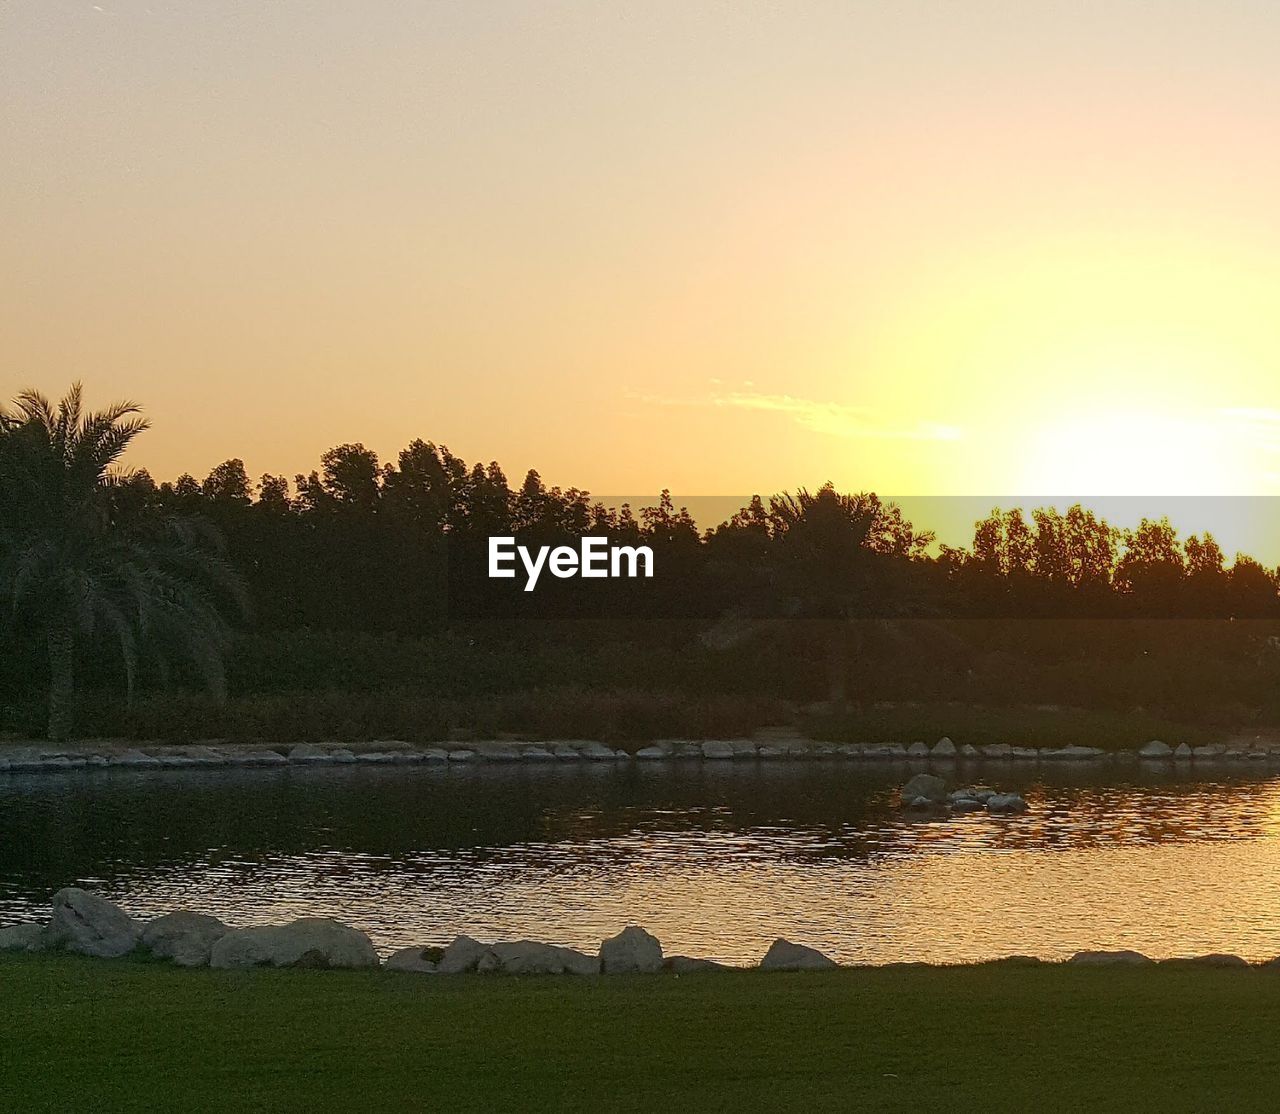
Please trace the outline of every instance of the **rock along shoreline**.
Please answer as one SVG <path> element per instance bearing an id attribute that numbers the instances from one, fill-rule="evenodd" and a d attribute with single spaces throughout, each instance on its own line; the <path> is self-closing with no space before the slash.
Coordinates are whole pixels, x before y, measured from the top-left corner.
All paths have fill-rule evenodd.
<path id="1" fill-rule="evenodd" d="M 393 739 L 348 746 L 337 742 L 289 745 L 245 744 L 216 740 L 185 744 L 85 741 L 62 745 L 32 742 L 0 743 L 0 773 L 47 773 L 117 769 L 202 769 L 222 767 L 263 768 L 295 766 L 386 765 L 442 765 L 477 763 L 652 762 L 783 760 L 916 761 L 932 764 L 979 763 L 1145 762 L 1174 764 L 1213 763 L 1280 765 L 1280 744 L 1243 740 L 1194 747 L 1152 740 L 1137 748 L 1111 750 L 1088 746 L 1036 747 L 1005 744 L 957 745 L 947 736 L 930 745 L 922 741 L 832 744 L 797 736 L 722 740 L 662 739 L 631 752 L 592 739 L 543 742 L 491 741 L 415 744 Z"/>
<path id="2" fill-rule="evenodd" d="M 815 948 L 778 937 L 754 967 L 735 967 L 707 959 L 665 954 L 659 939 L 634 924 L 602 941 L 596 954 L 531 940 L 484 943 L 461 934 L 446 946 L 418 945 L 397 949 L 383 962 L 366 932 L 330 918 L 308 917 L 281 924 L 231 928 L 215 917 L 182 909 L 143 922 L 103 896 L 72 886 L 54 893 L 48 920 L 0 927 L 0 953 L 66 952 L 104 959 L 138 956 L 167 961 L 179 967 L 241 970 L 261 968 L 372 969 L 441 976 L 469 974 L 522 975 L 587 975 L 686 974 L 756 970 L 794 972 L 838 969 L 841 965 Z M 1155 965 L 1280 971 L 1280 957 L 1256 964 L 1228 952 L 1158 960 L 1132 950 L 1082 950 L 1062 962 L 1017 955 L 989 961 L 1024 966 L 1130 967 Z M 895 964 L 889 966 L 934 967 L 930 964 Z"/>

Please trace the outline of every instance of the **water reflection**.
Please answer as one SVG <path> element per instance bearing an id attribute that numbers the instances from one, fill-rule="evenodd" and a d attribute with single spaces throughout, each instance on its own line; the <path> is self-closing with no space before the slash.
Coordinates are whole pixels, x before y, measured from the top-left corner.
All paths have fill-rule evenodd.
<path id="1" fill-rule="evenodd" d="M 904 764 L 801 762 L 243 770 L 52 775 L 0 778 L 0 921 L 22 919 L 45 905 L 52 890 L 73 883 L 100 888 L 141 916 L 189 906 L 244 924 L 312 914 L 337 915 L 369 931 L 380 946 L 443 941 L 462 931 L 482 938 L 531 937 L 590 949 L 624 923 L 644 923 L 672 950 L 739 962 L 755 961 L 778 933 L 805 940 L 848 962 L 965 961 L 1018 952 L 1057 957 L 1081 947 L 1137 947 L 1157 956 L 1229 949 L 1256 959 L 1280 954 L 1280 779 L 1262 771 L 1086 768 L 987 768 L 986 776 L 1028 795 L 1033 811 L 1022 817 L 908 818 L 892 807 L 893 790 L 912 770 Z"/>

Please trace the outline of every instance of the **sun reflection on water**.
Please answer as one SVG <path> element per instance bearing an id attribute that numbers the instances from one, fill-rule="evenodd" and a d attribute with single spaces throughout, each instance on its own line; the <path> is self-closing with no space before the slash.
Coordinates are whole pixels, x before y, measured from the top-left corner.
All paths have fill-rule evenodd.
<path id="1" fill-rule="evenodd" d="M 198 777 L 12 778 L 0 787 L 0 921 L 16 920 L 40 908 L 53 888 L 75 882 L 103 889 L 141 917 L 183 906 L 216 912 L 231 924 L 263 923 L 303 915 L 335 915 L 369 931 L 380 947 L 444 942 L 460 931 L 484 939 L 529 937 L 589 949 L 627 923 L 642 923 L 662 939 L 668 952 L 754 962 L 777 934 L 805 941 L 846 962 L 967 961 L 1020 952 L 1058 958 L 1082 947 L 1134 947 L 1156 956 L 1232 950 L 1257 960 L 1280 952 L 1280 779 L 1254 770 L 1213 779 L 1169 772 L 1138 773 L 1117 784 L 1113 771 L 1014 772 L 1002 781 L 1027 793 L 1032 811 L 1019 817 L 911 818 L 891 805 L 905 770 L 808 763 L 792 766 L 591 771 L 471 770 L 216 772 Z"/>

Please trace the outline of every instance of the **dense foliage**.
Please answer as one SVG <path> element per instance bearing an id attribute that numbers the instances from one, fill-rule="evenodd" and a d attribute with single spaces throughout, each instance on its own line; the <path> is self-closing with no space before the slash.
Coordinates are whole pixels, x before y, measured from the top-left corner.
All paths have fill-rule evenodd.
<path id="1" fill-rule="evenodd" d="M 158 484 L 143 470 L 98 485 L 96 520 L 133 539 L 181 536 L 190 549 L 196 522 L 213 527 L 251 602 L 227 663 L 231 711 L 192 695 L 120 709 L 122 681 L 154 692 L 163 675 L 142 651 L 103 655 L 92 643 L 112 637 L 112 623 L 88 624 L 78 669 L 97 695 L 80 713 L 85 730 L 175 733 L 431 734 L 456 728 L 639 735 L 647 731 L 746 730 L 818 700 L 836 710 L 886 701 L 1059 704 L 1254 721 L 1274 715 L 1280 609 L 1276 572 L 1243 555 L 1229 563 L 1210 534 L 1181 539 L 1167 519 L 1120 531 L 1086 508 L 995 511 L 977 525 L 971 548 L 944 547 L 874 494 L 821 489 L 752 499 L 729 520 L 703 530 L 665 494 L 653 507 L 606 506 L 581 489 L 548 487 L 533 470 L 514 488 L 496 463 L 470 465 L 439 445 L 418 440 L 387 464 L 359 443 L 324 452 L 319 469 L 293 480 L 267 474 L 254 484 L 238 458 L 223 462 L 201 481 L 187 475 Z M 486 539 L 502 533 L 530 546 L 566 544 L 589 534 L 655 549 L 655 577 L 638 581 L 542 581 L 534 594 L 486 578 Z M 4 722 L 10 730 L 30 729 L 36 699 L 50 683 L 45 623 L 10 618 L 0 679 Z M 11 494 L 0 513 L 8 537 L 30 527 Z M 27 483 L 4 457 L 0 479 L 12 493 Z"/>

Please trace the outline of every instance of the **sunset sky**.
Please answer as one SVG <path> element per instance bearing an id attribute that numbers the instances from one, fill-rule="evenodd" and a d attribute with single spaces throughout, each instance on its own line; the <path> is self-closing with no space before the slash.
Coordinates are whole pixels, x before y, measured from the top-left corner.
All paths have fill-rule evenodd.
<path id="1" fill-rule="evenodd" d="M 131 461 L 165 478 L 241 455 L 252 473 L 309 471 L 328 445 L 360 439 L 387 458 L 417 435 L 458 452 L 599 492 L 747 493 L 825 481 L 901 494 L 1273 493 L 1280 490 L 1280 7 L 1265 2 L 657 3 L 164 2 L 18 0 L 0 7 L 0 254 L 0 394 L 34 385 L 52 394 L 81 377 L 95 403 L 126 395 L 144 403 L 156 424 Z"/>

